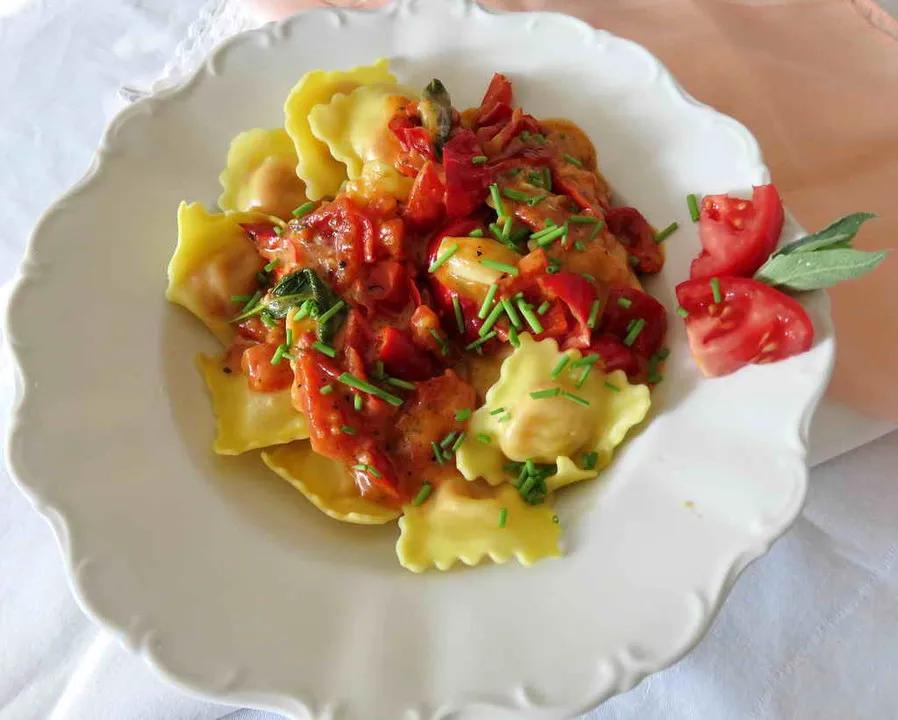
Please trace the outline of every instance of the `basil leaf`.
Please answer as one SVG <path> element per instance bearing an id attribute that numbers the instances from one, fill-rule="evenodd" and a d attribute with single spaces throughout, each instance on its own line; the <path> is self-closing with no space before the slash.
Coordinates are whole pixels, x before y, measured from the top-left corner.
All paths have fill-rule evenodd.
<path id="1" fill-rule="evenodd" d="M 307 300 L 312 302 L 311 317 L 318 317 L 340 300 L 339 296 L 311 269 L 305 268 L 284 276 L 271 290 L 267 296 L 254 306 L 233 320 L 240 321 L 264 312 L 271 318 L 277 320 L 285 318 L 290 311 L 294 310 Z M 347 311 L 342 309 L 324 322 L 317 325 L 317 337 L 323 342 L 328 343 L 339 328 Z"/>
<path id="2" fill-rule="evenodd" d="M 773 286 L 778 286 L 797 291 L 820 289 L 830 287 L 842 281 L 855 278 L 874 270 L 886 257 L 886 252 L 868 252 L 847 248 L 817 250 L 813 252 L 798 252 L 773 256 L 756 272 L 755 279 Z"/>
<path id="3" fill-rule="evenodd" d="M 822 230 L 804 237 L 785 246 L 777 251 L 774 256 L 818 251 L 822 249 L 831 249 L 839 247 L 850 247 L 850 243 L 858 231 L 861 225 L 868 220 L 876 217 L 875 213 L 859 212 L 847 215 L 837 220 Z"/>

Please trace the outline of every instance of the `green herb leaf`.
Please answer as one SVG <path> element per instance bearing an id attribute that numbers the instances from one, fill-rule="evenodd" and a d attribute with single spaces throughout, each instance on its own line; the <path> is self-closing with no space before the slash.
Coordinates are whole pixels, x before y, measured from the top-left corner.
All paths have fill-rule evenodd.
<path id="1" fill-rule="evenodd" d="M 788 254 L 778 254 L 771 257 L 756 273 L 755 279 L 773 286 L 782 287 L 797 291 L 813 290 L 830 287 L 840 282 L 861 276 L 875 269 L 886 258 L 887 252 L 868 252 L 847 248 L 819 249 L 815 251 L 794 251 Z"/>
<path id="2" fill-rule="evenodd" d="M 787 245 L 774 253 L 774 257 L 787 254 L 813 252 L 834 247 L 843 243 L 850 243 L 864 222 L 876 217 L 874 213 L 864 212 L 860 212 L 847 215 L 837 220 L 822 230 L 802 238 Z"/>

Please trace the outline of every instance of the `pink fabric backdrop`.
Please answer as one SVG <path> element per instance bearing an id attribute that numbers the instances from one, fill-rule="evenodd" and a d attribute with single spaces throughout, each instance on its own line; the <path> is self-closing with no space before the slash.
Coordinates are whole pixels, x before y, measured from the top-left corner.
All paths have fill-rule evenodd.
<path id="1" fill-rule="evenodd" d="M 772 175 L 793 215 L 808 229 L 818 229 L 842 214 L 862 210 L 875 211 L 880 217 L 863 228 L 857 245 L 868 250 L 898 246 L 898 22 L 871 0 L 484 0 L 483 5 L 509 10 L 551 10 L 565 12 L 643 44 L 658 56 L 693 96 L 742 121 L 759 139 Z M 876 273 L 831 290 L 838 345 L 836 371 L 828 395 L 869 416 L 898 423 L 898 384 L 893 376 L 898 352 L 898 254 L 893 254 Z M 385 1 L 246 0 L 270 19 L 321 4 L 375 7 Z"/>

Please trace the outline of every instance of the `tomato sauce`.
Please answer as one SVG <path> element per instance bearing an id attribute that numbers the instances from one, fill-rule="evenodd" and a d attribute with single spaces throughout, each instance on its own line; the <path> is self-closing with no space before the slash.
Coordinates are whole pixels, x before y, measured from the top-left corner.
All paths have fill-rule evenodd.
<path id="1" fill-rule="evenodd" d="M 313 450 L 346 463 L 364 496 L 393 506 L 411 501 L 425 483 L 436 484 L 455 473 L 453 456 L 469 414 L 482 400 L 465 370 L 468 357 L 505 353 L 513 335 L 507 317 L 498 321 L 486 341 L 477 340 L 484 321 L 478 314 L 485 295 L 529 305 L 538 325 L 523 329 L 538 339 L 554 337 L 562 347 L 597 353 L 605 370 L 624 369 L 633 381 L 646 381 L 667 329 L 664 309 L 641 289 L 639 274 L 658 272 L 664 260 L 651 228 L 634 208 L 612 208 L 608 185 L 597 171 L 595 150 L 586 135 L 569 120 L 539 121 L 514 105 L 511 82 L 497 73 L 478 107 L 459 113 L 453 110 L 450 134 L 437 140 L 417 102 L 400 108 L 388 125 L 402 147 L 395 169 L 415 179 L 409 197 L 401 202 L 386 194 L 344 194 L 303 211 L 283 228 L 261 223 L 244 228 L 268 265 L 259 276 L 260 300 L 237 321 L 237 338 L 229 353 L 229 366 L 244 372 L 253 391 L 270 392 L 290 388 L 294 404 L 308 419 Z M 452 238 L 483 237 L 469 261 L 436 273 L 452 254 Z M 485 282 L 490 252 L 513 262 L 500 263 L 494 281 Z"/>

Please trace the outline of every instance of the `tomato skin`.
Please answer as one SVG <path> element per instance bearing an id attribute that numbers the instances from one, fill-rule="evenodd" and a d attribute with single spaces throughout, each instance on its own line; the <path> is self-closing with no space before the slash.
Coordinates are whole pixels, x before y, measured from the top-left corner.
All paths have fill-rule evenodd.
<path id="1" fill-rule="evenodd" d="M 279 345 L 272 343 L 260 343 L 249 347 L 244 350 L 241 360 L 241 366 L 247 377 L 250 388 L 255 391 L 264 392 L 271 392 L 289 388 L 293 380 L 293 372 L 288 361 L 284 358 L 276 365 L 272 365 L 271 360 Z"/>
<path id="2" fill-rule="evenodd" d="M 590 282 L 578 274 L 563 271 L 555 274 L 548 274 L 538 277 L 538 284 L 546 296 L 551 299 L 557 299 L 564 303 L 577 323 L 578 327 L 569 337 L 565 343 L 566 347 L 577 348 L 584 348 L 588 346 L 592 332 L 588 325 L 589 315 L 594 302 L 598 296 L 595 286 Z"/>
<path id="3" fill-rule="evenodd" d="M 420 230 L 432 227 L 442 219 L 444 212 L 444 204 L 445 188 L 438 171 L 436 165 L 433 161 L 427 161 L 422 167 L 417 176 L 411 190 L 403 215 L 404 220 Z"/>
<path id="4" fill-rule="evenodd" d="M 407 334 L 391 326 L 386 326 L 379 334 L 377 341 L 377 358 L 384 363 L 384 368 L 388 374 L 402 379 L 418 381 L 427 379 L 434 375 L 435 369 L 435 364 L 429 355 L 413 342 Z"/>
<path id="5" fill-rule="evenodd" d="M 614 337 L 622 342 L 627 336 L 631 322 L 640 318 L 646 321 L 631 347 L 633 351 L 644 358 L 648 358 L 660 349 L 663 343 L 667 328 L 667 318 L 665 308 L 653 297 L 635 288 L 621 285 L 611 285 L 598 331 Z M 626 305 L 629 301 L 629 307 L 622 307 L 621 299 Z"/>
<path id="6" fill-rule="evenodd" d="M 707 280 L 687 280 L 676 287 L 678 302 L 688 313 L 685 322 L 691 351 L 703 374 L 713 377 L 731 373 L 747 364 L 761 364 L 776 361 L 807 351 L 813 343 L 814 333 L 812 322 L 803 307 L 796 300 L 765 284 L 748 278 L 718 277 L 721 302 L 715 304 L 711 282 Z"/>
<path id="7" fill-rule="evenodd" d="M 642 369 L 644 364 L 633 350 L 625 345 L 617 337 L 610 335 L 597 335 L 590 344 L 588 352 L 598 354 L 601 360 L 601 366 L 604 371 L 609 373 L 619 369 L 624 371 L 631 381 L 640 380 L 642 376 Z"/>
<path id="8" fill-rule="evenodd" d="M 723 195 L 706 196 L 702 201 L 699 229 L 699 234 L 703 249 L 691 264 L 690 278 L 695 280 L 721 276 L 738 276 L 751 277 L 776 248 L 782 229 L 784 218 L 782 202 L 776 187 L 772 184 L 754 187 L 751 201 Z"/>
<path id="9" fill-rule="evenodd" d="M 663 266 L 664 256 L 660 245 L 655 242 L 655 231 L 639 211 L 631 207 L 615 207 L 608 210 L 605 217 L 608 228 L 627 249 L 628 255 L 636 259 L 635 268 L 638 272 L 648 274 L 659 272 Z"/>
<path id="10" fill-rule="evenodd" d="M 486 190 L 491 178 L 491 170 L 483 165 L 474 165 L 472 158 L 482 154 L 482 149 L 474 133 L 469 130 L 461 129 L 456 132 L 443 147 L 443 162 L 445 174 L 445 203 L 446 213 L 449 218 L 460 218 L 469 215 L 484 202 Z"/>

